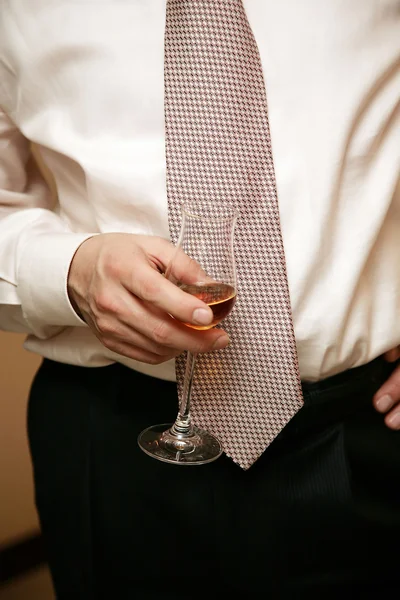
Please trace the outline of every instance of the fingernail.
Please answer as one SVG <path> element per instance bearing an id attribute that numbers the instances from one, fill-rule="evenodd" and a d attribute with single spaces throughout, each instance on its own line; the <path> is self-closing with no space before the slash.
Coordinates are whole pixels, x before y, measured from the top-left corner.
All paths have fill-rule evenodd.
<path id="1" fill-rule="evenodd" d="M 211 312 L 206 309 L 200 308 L 194 310 L 192 317 L 192 322 L 195 324 L 203 325 L 207 325 L 211 323 L 213 317 Z"/>
<path id="2" fill-rule="evenodd" d="M 223 335 L 219 337 L 218 337 L 213 346 L 213 350 L 217 350 L 225 348 L 229 343 L 230 341 L 229 337 L 227 335 Z"/>
<path id="3" fill-rule="evenodd" d="M 382 412 L 386 412 L 393 404 L 393 400 L 391 396 L 387 394 L 385 394 L 376 401 L 376 407 L 378 411 Z"/>
<path id="4" fill-rule="evenodd" d="M 400 413 L 397 412 L 386 419 L 387 424 L 392 428 L 395 429 L 400 429 Z"/>

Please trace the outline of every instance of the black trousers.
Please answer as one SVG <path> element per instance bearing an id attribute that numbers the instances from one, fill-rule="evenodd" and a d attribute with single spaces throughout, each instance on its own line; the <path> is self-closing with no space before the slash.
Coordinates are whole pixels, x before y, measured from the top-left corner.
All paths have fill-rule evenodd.
<path id="1" fill-rule="evenodd" d="M 147 377 L 118 365 L 101 368 L 82 368 L 44 361 L 32 385 L 28 415 L 29 436 L 34 472 L 37 507 L 48 550 L 49 561 L 58 600 L 109 599 L 202 598 L 249 597 L 274 598 L 379 598 L 397 597 L 400 586 L 400 433 L 389 430 L 371 404 L 372 396 L 394 367 L 378 359 L 367 365 L 312 385 L 304 385 L 305 405 L 254 466 L 245 472 L 225 456 L 208 465 L 187 467 L 166 464 L 148 457 L 136 446 L 139 431 L 152 424 L 174 421 L 177 409 L 175 384 Z"/>

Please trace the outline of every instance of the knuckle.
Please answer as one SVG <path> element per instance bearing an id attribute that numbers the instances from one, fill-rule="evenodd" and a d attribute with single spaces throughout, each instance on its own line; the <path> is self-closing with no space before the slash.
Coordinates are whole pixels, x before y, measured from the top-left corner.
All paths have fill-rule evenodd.
<path id="1" fill-rule="evenodd" d="M 170 344 L 170 328 L 166 323 L 161 321 L 153 328 L 152 335 L 153 340 L 160 346 L 164 346 Z"/>
<path id="2" fill-rule="evenodd" d="M 397 368 L 392 374 L 390 380 L 390 381 L 391 392 L 394 397 L 394 400 L 399 400 L 400 398 L 400 368 Z"/>
<path id="3" fill-rule="evenodd" d="M 145 278 L 140 282 L 139 287 L 139 295 L 142 299 L 146 301 L 150 301 L 157 297 L 160 293 L 159 286 L 152 281 Z"/>
<path id="4" fill-rule="evenodd" d="M 97 319 L 96 325 L 99 332 L 104 335 L 113 335 L 116 333 L 116 329 L 115 325 L 108 319 L 99 317 L 101 318 Z"/>
<path id="5" fill-rule="evenodd" d="M 94 299 L 94 302 L 97 309 L 100 312 L 112 313 L 117 312 L 117 308 L 116 301 L 112 294 L 110 294 L 107 290 L 103 290 L 96 295 Z"/>
<path id="6" fill-rule="evenodd" d="M 117 342 L 111 338 L 105 337 L 101 337 L 101 341 L 104 346 L 108 349 L 114 352 L 118 352 L 118 350 L 119 346 Z"/>
<path id="7" fill-rule="evenodd" d="M 203 335 L 197 342 L 198 350 L 196 350 L 200 353 L 206 353 L 214 350 L 216 339 L 214 336 Z"/>
<path id="8" fill-rule="evenodd" d="M 110 260 L 107 266 L 107 268 L 108 272 L 111 277 L 119 279 L 121 275 L 122 271 L 122 266 L 115 260 Z"/>
<path id="9" fill-rule="evenodd" d="M 211 343 L 201 342 L 200 341 L 196 343 L 191 351 L 194 353 L 202 353 L 209 352 L 211 348 Z"/>
<path id="10" fill-rule="evenodd" d="M 113 252 L 106 252 L 102 257 L 102 269 L 104 274 L 109 277 L 113 278 L 119 278 L 122 272 L 122 266 L 120 257 Z"/>
<path id="11" fill-rule="evenodd" d="M 396 367 L 392 375 L 394 381 L 399 387 L 400 385 L 400 366 L 398 367 Z"/>

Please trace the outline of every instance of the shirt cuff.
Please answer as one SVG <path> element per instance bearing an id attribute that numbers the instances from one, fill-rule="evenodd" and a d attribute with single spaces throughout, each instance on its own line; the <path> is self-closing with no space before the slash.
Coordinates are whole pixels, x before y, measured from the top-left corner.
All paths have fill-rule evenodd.
<path id="1" fill-rule="evenodd" d="M 71 262 L 78 248 L 83 242 L 97 234 L 91 233 L 45 233 L 34 237 L 25 245 L 20 256 L 18 276 L 18 295 L 20 299 L 24 317 L 34 333 L 39 337 L 47 336 L 48 326 L 70 327 L 86 326 L 85 322 L 78 316 L 71 304 L 67 290 L 67 280 Z"/>

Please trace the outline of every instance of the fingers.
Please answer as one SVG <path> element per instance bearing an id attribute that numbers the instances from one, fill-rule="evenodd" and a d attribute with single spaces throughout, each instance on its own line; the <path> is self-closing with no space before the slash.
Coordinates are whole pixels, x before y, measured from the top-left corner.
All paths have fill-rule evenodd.
<path id="1" fill-rule="evenodd" d="M 68 277 L 68 294 L 95 335 L 108 349 L 133 359 L 155 364 L 168 360 L 186 349 L 196 354 L 224 348 L 230 341 L 224 330 L 211 328 L 207 331 L 197 331 L 186 326 L 182 322 L 200 326 L 210 325 L 213 318 L 212 310 L 199 299 L 181 290 L 162 274 L 174 256 L 174 276 L 181 281 L 192 283 L 207 279 L 199 264 L 188 257 L 185 253 L 162 238 L 124 234 L 104 234 L 81 246 L 71 264 Z"/>
<path id="2" fill-rule="evenodd" d="M 171 317 L 162 310 L 152 306 L 130 294 L 123 288 L 109 284 L 107 292 L 98 297 L 92 309 L 91 325 L 95 330 L 97 336 L 106 347 L 115 351 L 117 346 L 120 350 L 127 347 L 120 345 L 125 344 L 132 347 L 140 347 L 145 351 L 168 360 L 185 350 L 189 350 L 194 353 L 202 353 L 224 348 L 229 342 L 229 338 L 222 329 L 213 329 L 206 331 L 196 331 L 185 326 Z M 87 315 L 86 320 L 91 316 Z"/>
<path id="3" fill-rule="evenodd" d="M 142 334 L 158 346 L 169 348 L 180 353 L 184 350 L 189 350 L 194 353 L 202 353 L 224 348 L 228 345 L 229 339 L 226 333 L 221 329 L 211 329 L 207 331 L 197 331 L 189 328 L 172 318 L 162 310 L 148 304 L 135 297 L 129 297 L 129 311 L 125 308 L 120 316 L 121 321 L 127 325 L 129 329 L 134 329 Z"/>
<path id="4" fill-rule="evenodd" d="M 178 287 L 169 281 L 156 271 L 152 270 L 140 265 L 136 272 L 129 291 L 142 300 L 157 307 L 176 318 L 177 320 L 203 326 L 208 325 L 212 322 L 213 314 L 210 308 L 203 302 L 199 299 L 183 291 Z"/>
<path id="5" fill-rule="evenodd" d="M 116 319 L 110 318 L 102 320 L 95 324 L 96 329 L 103 344 L 108 348 L 115 351 L 117 346 L 120 347 L 121 343 L 128 347 L 139 348 L 145 352 L 151 354 L 164 360 L 168 360 L 178 355 L 180 351 L 158 344 L 139 332 L 132 329 Z"/>
<path id="6" fill-rule="evenodd" d="M 122 284 L 134 295 L 144 301 L 161 309 L 180 321 L 203 326 L 211 324 L 213 317 L 211 309 L 199 299 L 183 291 L 163 275 L 155 268 L 149 268 L 149 260 L 137 260 L 129 275 L 122 273 L 121 278 Z M 175 279 L 188 283 L 192 283 L 208 279 L 199 264 L 179 249 L 175 249 L 169 242 L 159 237 L 152 240 L 151 248 L 144 248 L 151 263 L 159 268 L 161 261 L 168 263 L 173 259 L 173 271 Z"/>
<path id="7" fill-rule="evenodd" d="M 108 341 L 101 340 L 106 347 L 113 352 L 137 361 L 155 365 L 160 364 L 174 357 L 175 355 L 169 357 L 145 351 L 141 346 L 135 346 L 110 338 Z"/>
<path id="8" fill-rule="evenodd" d="M 98 337 L 104 346 L 113 352 L 134 360 L 154 365 L 160 364 L 175 357 L 177 354 L 169 356 L 152 353 L 144 350 L 142 346 L 134 346 L 114 338 L 110 338 Z"/>
<path id="9" fill-rule="evenodd" d="M 377 411 L 381 413 L 387 413 L 385 417 L 385 423 L 390 429 L 400 430 L 400 365 L 393 372 L 389 378 L 376 393 L 373 399 L 373 404 Z"/>
<path id="10" fill-rule="evenodd" d="M 389 362 L 394 362 L 400 358 L 400 346 L 397 347 L 392 349 L 385 353 L 384 358 Z"/>
<path id="11" fill-rule="evenodd" d="M 105 347 L 113 352 L 141 362 L 157 365 L 176 357 L 180 352 L 152 343 L 150 339 L 124 326 L 121 322 L 109 315 L 105 316 L 98 320 L 93 320 L 89 314 L 85 314 L 86 320 L 89 325 L 96 336 Z"/>

